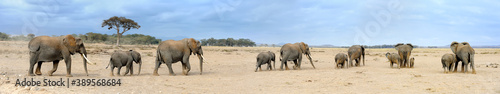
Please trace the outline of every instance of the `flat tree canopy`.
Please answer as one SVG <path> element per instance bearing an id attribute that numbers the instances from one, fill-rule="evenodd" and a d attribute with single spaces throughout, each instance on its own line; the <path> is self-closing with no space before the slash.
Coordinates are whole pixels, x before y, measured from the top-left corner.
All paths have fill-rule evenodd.
<path id="1" fill-rule="evenodd" d="M 138 29 L 142 26 L 139 25 L 134 21 L 130 19 L 124 18 L 126 17 L 120 17 L 114 16 L 108 19 L 103 21 L 102 26 L 103 27 L 108 27 L 108 30 L 112 29 L 116 29 L 117 31 L 117 44 L 115 45 L 119 46 L 120 38 L 122 34 L 129 30 L 133 28 Z M 120 27 L 122 30 L 122 32 L 120 32 Z"/>

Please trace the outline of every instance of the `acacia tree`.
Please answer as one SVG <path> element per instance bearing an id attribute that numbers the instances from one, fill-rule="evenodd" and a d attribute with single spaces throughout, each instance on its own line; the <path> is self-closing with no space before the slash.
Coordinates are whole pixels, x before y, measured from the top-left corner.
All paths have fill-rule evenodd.
<path id="1" fill-rule="evenodd" d="M 126 17 L 120 17 L 114 16 L 108 19 L 103 21 L 102 26 L 103 27 L 108 27 L 108 30 L 112 29 L 116 29 L 117 33 L 117 41 L 116 45 L 119 46 L 120 38 L 122 35 L 124 33 L 129 30 L 133 28 L 138 29 L 140 28 L 140 25 L 139 25 L 134 21 L 130 19 L 124 18 Z M 122 32 L 120 32 L 120 29 L 122 29 Z"/>

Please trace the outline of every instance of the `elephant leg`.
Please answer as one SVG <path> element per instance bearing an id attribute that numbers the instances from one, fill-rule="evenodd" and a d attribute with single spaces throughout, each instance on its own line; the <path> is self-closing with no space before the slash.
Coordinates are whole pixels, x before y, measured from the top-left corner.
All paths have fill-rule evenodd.
<path id="1" fill-rule="evenodd" d="M 300 71 L 301 67 L 302 57 L 304 56 L 300 55 L 299 54 L 299 59 L 297 59 L 297 69 L 299 69 Z M 311 61 L 311 63 L 312 63 L 312 62 Z"/>
<path id="2" fill-rule="evenodd" d="M 450 63 L 450 65 L 448 67 L 449 72 L 452 72 L 453 68 L 453 66 L 456 64 L 454 63 Z"/>
<path id="3" fill-rule="evenodd" d="M 353 59 L 349 59 L 349 61 L 347 65 L 347 67 L 352 67 L 353 65 Z"/>
<path id="4" fill-rule="evenodd" d="M 472 71 L 472 74 L 476 74 L 474 63 L 474 53 L 473 53 L 469 56 L 470 60 L 469 58 L 470 62 Z"/>
<path id="5" fill-rule="evenodd" d="M 454 71 L 452 72 L 457 72 L 458 66 L 458 62 L 455 62 L 454 65 Z M 452 67 L 453 67 L 453 66 L 452 65 Z"/>
<path id="6" fill-rule="evenodd" d="M 130 76 L 134 75 L 133 74 L 133 63 L 132 61 L 129 68 L 130 72 Z"/>
<path id="7" fill-rule="evenodd" d="M 260 63 L 257 63 L 256 67 L 255 72 L 257 72 L 260 66 Z"/>
<path id="8" fill-rule="evenodd" d="M 288 61 L 285 61 L 284 65 L 285 63 L 285 70 L 289 70 L 288 63 Z"/>
<path id="9" fill-rule="evenodd" d="M 391 62 L 390 63 L 390 67 L 393 68 L 393 64 L 395 63 Z"/>
<path id="10" fill-rule="evenodd" d="M 114 76 L 114 73 L 113 75 L 114 72 L 113 73 L 115 66 L 114 68 L 114 66 L 110 66 L 111 68 L 110 69 L 111 71 L 110 76 Z"/>
<path id="11" fill-rule="evenodd" d="M 273 70 L 271 63 L 272 62 L 268 62 L 268 68 L 266 69 L 270 70 Z"/>
<path id="12" fill-rule="evenodd" d="M 54 61 L 53 62 L 53 69 L 48 72 L 49 76 L 52 76 L 55 71 L 57 70 L 59 62 L 58 60 Z"/>
<path id="13" fill-rule="evenodd" d="M 183 74 L 187 76 L 191 68 L 190 69 L 189 55 L 188 56 L 184 56 L 183 59 L 183 61 L 181 61 L 183 69 Z"/>
<path id="14" fill-rule="evenodd" d="M 357 62 L 353 65 L 358 66 L 359 66 L 359 59 L 355 59 L 355 62 Z"/>
<path id="15" fill-rule="evenodd" d="M 468 68 L 469 62 L 468 60 L 464 60 L 464 64 L 463 64 L 462 68 L 464 68 L 463 72 L 466 73 L 468 72 Z"/>
<path id="16" fill-rule="evenodd" d="M 174 74 L 172 67 L 172 63 L 168 63 L 166 64 L 169 70 L 169 74 L 172 76 L 175 76 L 175 72 Z"/>
<path id="17" fill-rule="evenodd" d="M 129 74 L 130 71 L 130 76 L 134 75 L 133 74 L 133 62 L 129 62 L 131 63 L 128 63 L 125 67 L 126 70 L 124 74 L 122 75 L 125 76 L 128 74 Z"/>
<path id="18" fill-rule="evenodd" d="M 405 59 L 405 66 L 404 64 L 405 68 L 409 68 L 410 67 L 409 64 L 409 62 L 410 64 L 409 59 Z"/>
<path id="19" fill-rule="evenodd" d="M 38 62 L 37 65 L 35 73 L 37 75 L 42 75 L 41 71 L 41 67 L 43 62 Z"/>
<path id="20" fill-rule="evenodd" d="M 30 52 L 30 64 L 28 72 L 28 76 L 35 76 L 35 74 L 33 74 L 33 69 L 35 64 L 39 62 L 36 62 L 39 60 L 37 60 L 40 53 L 41 52 Z"/>
<path id="21" fill-rule="evenodd" d="M 293 60 L 294 64 L 293 69 L 296 70 L 298 69 L 298 61 L 297 60 Z"/>
<path id="22" fill-rule="evenodd" d="M 64 59 L 66 65 L 66 69 L 67 71 L 66 77 L 72 77 L 71 72 L 71 58 L 69 54 L 67 54 L 67 55 Z"/>
<path id="23" fill-rule="evenodd" d="M 117 75 L 120 76 L 122 74 L 120 73 L 121 71 L 122 66 L 118 66 L 117 69 Z"/>
<path id="24" fill-rule="evenodd" d="M 464 74 L 465 70 L 464 72 L 464 67 L 466 64 L 466 60 L 464 60 L 462 61 L 461 72 L 463 72 Z"/>
<path id="25" fill-rule="evenodd" d="M 288 58 L 284 56 L 283 57 L 283 58 L 279 60 L 281 60 L 281 64 L 280 68 L 283 72 L 283 66 L 284 64 L 287 71 L 288 69 L 287 64 L 287 60 Z"/>
<path id="26" fill-rule="evenodd" d="M 403 60 L 398 60 L 397 66 L 401 68 L 402 66 L 403 61 L 402 63 Z"/>
<path id="27" fill-rule="evenodd" d="M 448 74 L 447 69 L 448 67 L 445 66 L 443 67 L 445 75 L 447 72 Z"/>
<path id="28" fill-rule="evenodd" d="M 187 69 L 186 62 L 185 64 L 182 60 L 181 63 L 182 67 L 183 75 L 187 75 Z"/>
<path id="29" fill-rule="evenodd" d="M 153 76 L 159 76 L 158 71 L 158 69 L 161 64 L 159 59 L 156 59 L 155 66 L 153 74 Z"/>
<path id="30" fill-rule="evenodd" d="M 301 70 L 301 61 L 303 60 L 299 59 L 297 61 L 297 69 L 300 70 Z"/>

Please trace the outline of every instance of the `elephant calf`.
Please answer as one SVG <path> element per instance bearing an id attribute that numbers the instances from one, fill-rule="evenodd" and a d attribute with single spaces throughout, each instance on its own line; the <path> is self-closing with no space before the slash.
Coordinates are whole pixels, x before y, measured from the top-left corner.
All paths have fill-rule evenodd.
<path id="1" fill-rule="evenodd" d="M 414 60 L 415 60 L 413 56 L 411 59 L 410 57 L 410 68 L 413 68 L 414 66 Z"/>
<path id="2" fill-rule="evenodd" d="M 344 53 L 338 53 L 337 55 L 336 53 L 335 60 L 337 69 L 338 68 L 342 68 L 346 67 L 347 68 L 346 66 L 348 65 L 346 64 L 348 61 L 348 55 Z"/>
<path id="3" fill-rule="evenodd" d="M 450 53 L 443 55 L 441 61 L 443 66 L 444 72 L 444 73 L 448 73 L 448 72 L 452 71 L 454 64 L 458 62 L 458 61 L 455 54 L 451 54 Z"/>
<path id="4" fill-rule="evenodd" d="M 388 59 L 390 63 L 391 69 L 393 66 L 393 64 L 397 64 L 398 70 L 401 66 L 400 67 L 401 61 L 401 59 L 399 55 L 400 54 L 392 53 L 387 52 L 386 55 L 386 56 Z"/>
<path id="5" fill-rule="evenodd" d="M 262 52 L 258 54 L 257 58 L 257 62 L 255 71 L 256 73 L 258 68 L 259 69 L 262 71 L 261 65 L 268 64 L 268 65 L 267 69 L 270 70 L 274 69 L 271 66 L 271 60 L 274 64 L 272 65 L 275 65 L 275 54 L 273 52 L 267 51 L 269 52 Z"/>
<path id="6" fill-rule="evenodd" d="M 139 68 L 138 75 L 139 75 L 141 71 L 141 67 L 142 63 L 140 53 L 136 51 L 131 50 L 127 51 L 121 51 L 115 50 L 115 51 L 111 56 L 110 61 L 106 69 L 110 66 L 111 66 L 111 76 L 114 76 L 113 71 L 115 67 L 119 69 L 117 71 L 117 74 L 120 75 L 120 71 L 123 66 L 127 67 L 126 68 L 126 71 L 124 75 L 128 74 L 130 69 L 130 75 L 133 75 L 133 62 L 135 62 L 139 64 Z"/>

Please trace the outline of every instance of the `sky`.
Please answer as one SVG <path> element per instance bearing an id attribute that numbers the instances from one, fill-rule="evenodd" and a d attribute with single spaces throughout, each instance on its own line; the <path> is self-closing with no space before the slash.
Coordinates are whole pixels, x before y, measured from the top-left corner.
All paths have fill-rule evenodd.
<path id="1" fill-rule="evenodd" d="M 89 32 L 109 34 L 117 33 L 116 31 L 100 27 L 103 20 L 116 16 L 122 16 L 136 21 L 142 28 L 129 30 L 124 34 L 141 34 L 150 35 L 163 40 L 189 38 L 201 39 L 212 38 L 245 38 L 250 39 L 257 43 L 278 44 L 304 42 L 310 45 L 333 45 L 337 46 L 360 45 L 373 45 L 407 43 L 422 46 L 445 46 L 454 41 L 467 42 L 474 46 L 487 45 L 500 45 L 500 12 L 496 11 L 500 8 L 500 1 L 496 0 L 125 0 L 68 0 L 0 0 L 0 32 L 15 35 L 24 35 L 32 33 L 38 36 L 48 35 L 84 34 Z"/>

